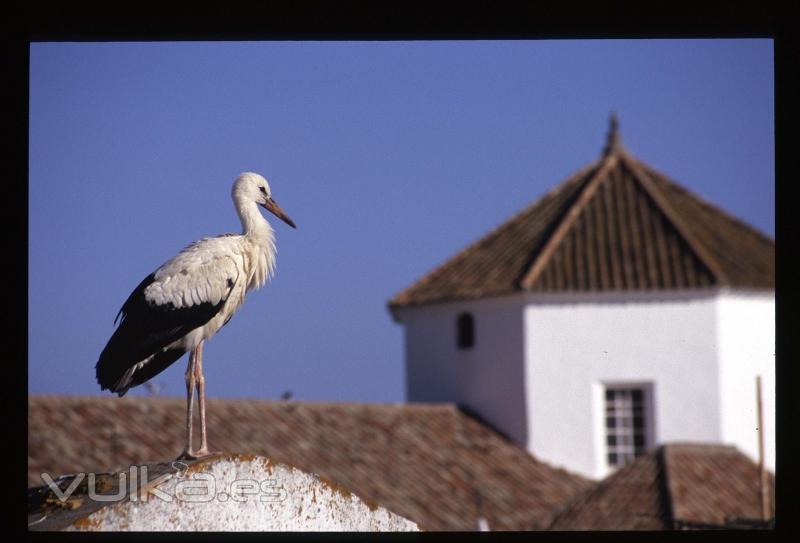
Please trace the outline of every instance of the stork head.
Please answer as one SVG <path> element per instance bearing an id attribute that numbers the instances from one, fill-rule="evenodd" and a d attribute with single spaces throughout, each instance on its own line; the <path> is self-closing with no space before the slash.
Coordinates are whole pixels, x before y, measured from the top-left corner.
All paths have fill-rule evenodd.
<path id="1" fill-rule="evenodd" d="M 233 189 L 233 197 L 235 201 L 253 201 L 266 209 L 285 222 L 293 228 L 297 228 L 295 224 L 276 202 L 273 198 L 269 184 L 265 178 L 257 173 L 250 172 L 246 172 L 239 175 L 234 184 Z"/>

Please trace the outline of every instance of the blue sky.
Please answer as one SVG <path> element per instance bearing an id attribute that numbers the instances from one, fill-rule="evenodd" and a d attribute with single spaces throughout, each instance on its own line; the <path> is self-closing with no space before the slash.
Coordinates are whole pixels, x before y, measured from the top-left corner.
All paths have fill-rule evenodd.
<path id="1" fill-rule="evenodd" d="M 570 40 L 566 41 L 66 43 L 33 43 L 30 57 L 29 298 L 29 393 L 100 394 L 93 367 L 111 332 L 117 310 L 140 280 L 194 239 L 241 229 L 230 199 L 231 182 L 242 171 L 256 171 L 269 178 L 275 198 L 299 226 L 296 231 L 273 219 L 278 248 L 277 274 L 271 283 L 250 295 L 241 312 L 205 347 L 205 368 L 208 395 L 274 399 L 287 389 L 301 400 L 403 401 L 404 392 L 402 328 L 391 320 L 385 304 L 392 295 L 525 206 L 601 153 L 611 109 L 619 114 L 623 142 L 634 155 L 774 238 L 774 144 L 773 45 L 771 40 Z M 185 357 L 155 379 L 163 395 L 184 395 Z M 147 394 L 143 386 L 130 394 Z"/>

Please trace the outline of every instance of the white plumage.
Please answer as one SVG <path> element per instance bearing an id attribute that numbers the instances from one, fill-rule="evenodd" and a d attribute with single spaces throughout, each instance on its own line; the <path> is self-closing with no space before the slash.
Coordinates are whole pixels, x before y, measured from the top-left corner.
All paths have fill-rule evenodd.
<path id="1" fill-rule="evenodd" d="M 242 304 L 248 291 L 262 286 L 274 270 L 275 254 L 274 244 L 260 245 L 251 241 L 244 235 L 228 235 L 212 238 L 205 238 L 190 245 L 175 257 L 164 264 L 154 273 L 154 281 L 144 289 L 144 296 L 148 303 L 155 305 L 172 304 L 176 309 L 189 308 L 205 303 L 216 305 L 225 302 L 219 312 L 207 323 L 181 339 L 188 352 L 196 347 L 200 340 L 207 339 L 214 335 Z M 191 342 L 190 336 L 198 338 Z"/>
<path id="2" fill-rule="evenodd" d="M 292 226 L 296 226 L 272 198 L 268 181 L 258 174 L 248 172 L 240 175 L 233 184 L 232 197 L 243 228 L 242 235 L 228 234 L 202 239 L 191 244 L 148 276 L 133 292 L 120 310 L 121 322 L 101 354 L 96 367 L 98 381 L 102 388 L 124 395 L 129 388 L 142 384 L 162 371 L 186 352 L 192 353 L 187 372 L 188 427 L 189 439 L 184 456 L 193 456 L 191 449 L 191 411 L 194 385 L 198 385 L 203 443 L 200 452 L 205 452 L 204 403 L 204 379 L 202 375 L 202 343 L 217 333 L 231 318 L 241 306 L 248 291 L 261 287 L 274 274 L 276 253 L 274 231 L 258 210 L 259 204 Z"/>

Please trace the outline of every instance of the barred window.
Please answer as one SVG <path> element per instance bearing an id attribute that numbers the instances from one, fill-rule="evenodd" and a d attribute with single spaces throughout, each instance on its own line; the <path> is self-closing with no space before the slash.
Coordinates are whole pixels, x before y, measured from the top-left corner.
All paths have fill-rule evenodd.
<path id="1" fill-rule="evenodd" d="M 605 406 L 607 461 L 610 467 L 622 467 L 645 452 L 647 441 L 647 419 L 650 415 L 647 411 L 647 405 L 645 401 L 646 391 L 644 387 L 607 387 L 605 393 Z"/>

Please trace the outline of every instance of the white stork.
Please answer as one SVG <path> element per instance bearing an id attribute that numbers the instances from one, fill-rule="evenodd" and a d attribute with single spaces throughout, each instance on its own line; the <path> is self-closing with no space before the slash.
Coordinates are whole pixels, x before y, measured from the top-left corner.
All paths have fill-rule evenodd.
<path id="1" fill-rule="evenodd" d="M 273 229 L 257 209 L 259 204 L 294 228 L 295 224 L 272 198 L 269 184 L 261 175 L 248 172 L 240 175 L 233 184 L 232 197 L 244 231 L 241 235 L 229 234 L 202 239 L 191 244 L 148 276 L 136 287 L 120 310 L 114 322 L 121 316 L 121 321 L 102 352 L 96 365 L 96 378 L 102 390 L 108 389 L 122 397 L 130 388 L 144 383 L 167 368 L 186 352 L 191 352 L 186 373 L 187 401 L 187 445 L 179 458 L 197 458 L 208 454 L 205 418 L 205 381 L 202 368 L 203 342 L 214 335 L 227 323 L 242 304 L 248 291 L 262 286 L 274 272 L 276 249 Z M 198 397 L 201 427 L 201 445 L 199 450 L 192 451 L 192 422 L 194 390 L 196 386 Z"/>

